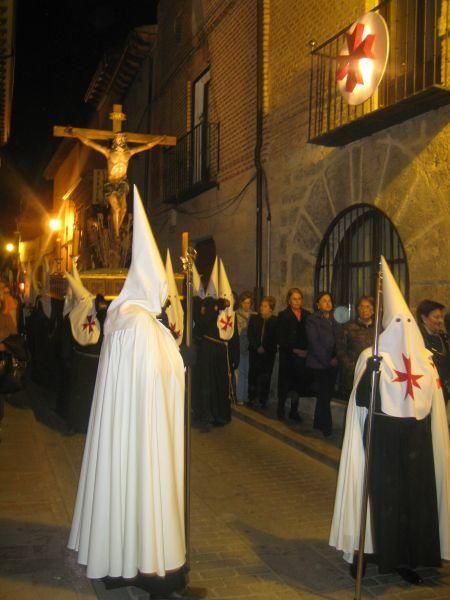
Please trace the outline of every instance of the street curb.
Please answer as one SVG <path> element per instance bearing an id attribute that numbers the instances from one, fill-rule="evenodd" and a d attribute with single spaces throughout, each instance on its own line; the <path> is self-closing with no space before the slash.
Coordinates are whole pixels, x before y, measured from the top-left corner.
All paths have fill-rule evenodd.
<path id="1" fill-rule="evenodd" d="M 233 416 L 264 432 L 298 450 L 327 465 L 337 470 L 340 458 L 340 449 L 321 439 L 304 435 L 301 433 L 293 430 L 283 423 L 267 417 L 260 413 L 243 406 L 233 405 L 232 410 Z"/>

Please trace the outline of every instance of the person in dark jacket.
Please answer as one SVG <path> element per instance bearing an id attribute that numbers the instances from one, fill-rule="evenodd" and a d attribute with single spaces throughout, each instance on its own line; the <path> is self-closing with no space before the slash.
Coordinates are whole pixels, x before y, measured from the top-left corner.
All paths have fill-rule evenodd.
<path id="1" fill-rule="evenodd" d="M 355 367 L 359 356 L 362 351 L 373 344 L 374 330 L 374 317 L 375 303 L 373 298 L 369 296 L 362 296 L 358 301 L 356 308 L 357 310 L 357 318 L 347 323 L 341 329 L 337 341 L 337 357 L 339 362 L 341 391 L 344 399 L 348 400 L 353 387 L 353 379 Z"/>
<path id="2" fill-rule="evenodd" d="M 417 320 L 427 349 L 431 351 L 433 355 L 433 361 L 438 372 L 442 387 L 445 402 L 447 404 L 450 397 L 450 347 L 449 336 L 445 330 L 444 325 L 444 314 L 445 306 L 438 302 L 430 300 L 424 300 L 418 305 L 417 312 Z"/>
<path id="3" fill-rule="evenodd" d="M 308 393 L 309 383 L 308 374 L 306 368 L 306 359 L 308 347 L 308 343 L 305 326 L 310 313 L 303 308 L 303 294 L 299 288 L 294 287 L 287 292 L 287 308 L 279 313 L 277 321 L 277 338 L 279 350 L 278 399 L 277 417 L 281 420 L 285 420 L 285 405 L 287 397 L 290 396 L 291 402 L 289 417 L 294 420 L 300 422 L 301 418 L 298 414 L 298 398 Z"/>
<path id="4" fill-rule="evenodd" d="M 336 343 L 338 335 L 338 325 L 332 316 L 333 304 L 332 298 L 330 293 L 323 291 L 317 297 L 315 301 L 316 312 L 307 319 L 306 328 L 308 343 L 308 352 L 306 360 L 307 367 L 312 370 L 316 387 L 316 393 L 317 397 L 314 418 L 314 428 L 321 430 L 325 437 L 331 436 L 332 430 L 332 420 L 330 404 L 333 395 L 336 376 L 336 368 L 338 363 L 336 355 Z"/>
<path id="5" fill-rule="evenodd" d="M 275 299 L 271 296 L 266 296 L 262 298 L 259 309 L 259 313 L 250 316 L 247 333 L 248 337 L 249 359 L 248 392 L 248 404 L 252 405 L 258 402 L 265 408 L 269 396 L 271 379 L 277 348 L 277 332 L 276 328 L 277 320 L 273 313 L 275 306 Z"/>

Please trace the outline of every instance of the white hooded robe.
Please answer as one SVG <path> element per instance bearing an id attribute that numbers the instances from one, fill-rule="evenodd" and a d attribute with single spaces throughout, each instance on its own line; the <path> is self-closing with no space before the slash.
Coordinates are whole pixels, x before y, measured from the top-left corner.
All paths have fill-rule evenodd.
<path id="1" fill-rule="evenodd" d="M 180 568 L 185 562 L 184 505 L 184 367 L 177 345 L 171 334 L 156 318 L 167 295 L 167 283 L 163 265 L 138 194 L 135 188 L 134 207 L 133 257 L 126 282 L 119 297 L 109 306 L 105 329 L 71 532 L 68 547 L 78 551 L 78 562 L 87 566 L 87 576 L 91 578 L 116 577 L 133 578 L 138 572 L 163 576 L 166 572 Z"/>

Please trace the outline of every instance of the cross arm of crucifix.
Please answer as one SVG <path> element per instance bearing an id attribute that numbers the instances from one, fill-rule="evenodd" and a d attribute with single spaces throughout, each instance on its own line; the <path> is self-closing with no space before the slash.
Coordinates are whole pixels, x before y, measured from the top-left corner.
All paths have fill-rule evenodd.
<path id="1" fill-rule="evenodd" d="M 87 129 L 83 128 L 60 126 L 54 126 L 53 133 L 55 137 L 77 138 L 81 141 L 89 139 L 89 141 L 98 140 L 105 141 L 114 139 L 115 133 L 114 131 Z M 140 151 L 147 150 L 154 145 L 171 146 L 176 146 L 176 136 L 147 134 L 127 132 L 120 132 L 125 136 L 127 143 L 133 143 L 143 145 Z M 136 150 L 139 146 L 135 147 L 130 150 Z M 106 148 L 99 144 L 98 147 Z"/>
<path id="2" fill-rule="evenodd" d="M 78 131 L 69 126 L 65 128 L 67 134 L 78 139 L 85 145 L 101 153 L 106 157 L 108 157 L 109 153 L 108 149 L 102 145 L 95 142 L 82 134 Z"/>
<path id="3" fill-rule="evenodd" d="M 161 136 L 157 138 L 144 144 L 137 146 L 133 148 L 130 148 L 130 152 L 131 156 L 135 155 L 136 154 L 150 149 L 159 144 L 163 144 L 164 142 L 164 138 L 167 136 Z"/>

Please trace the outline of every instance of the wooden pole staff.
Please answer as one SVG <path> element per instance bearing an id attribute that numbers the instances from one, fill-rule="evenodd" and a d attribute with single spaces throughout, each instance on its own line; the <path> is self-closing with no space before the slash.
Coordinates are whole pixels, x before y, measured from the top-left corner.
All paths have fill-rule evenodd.
<path id="1" fill-rule="evenodd" d="M 373 417 L 375 404 L 379 385 L 380 373 L 379 340 L 381 324 L 382 294 L 382 281 L 381 260 L 380 263 L 377 284 L 375 320 L 375 331 L 372 357 L 373 365 L 370 400 L 367 421 L 365 453 L 365 463 L 363 485 L 363 490 L 360 519 L 360 529 L 359 546 L 355 592 L 355 600 L 360 600 L 361 596 L 362 581 L 364 565 L 364 552 L 366 532 L 367 515 L 369 492 L 369 479 L 370 473 L 371 451 Z"/>
<path id="2" fill-rule="evenodd" d="M 190 473 L 191 451 L 191 418 L 192 396 L 192 368 L 189 364 L 186 368 L 185 413 L 185 532 L 186 554 L 186 565 L 188 571 L 190 568 Z M 186 276 L 186 313 L 185 336 L 185 344 L 188 350 L 192 347 L 193 302 L 193 281 L 192 270 L 196 255 L 196 251 L 192 248 L 188 247 L 188 233 L 183 234 L 183 243 L 186 242 L 185 251 L 182 257 L 183 268 Z"/>

